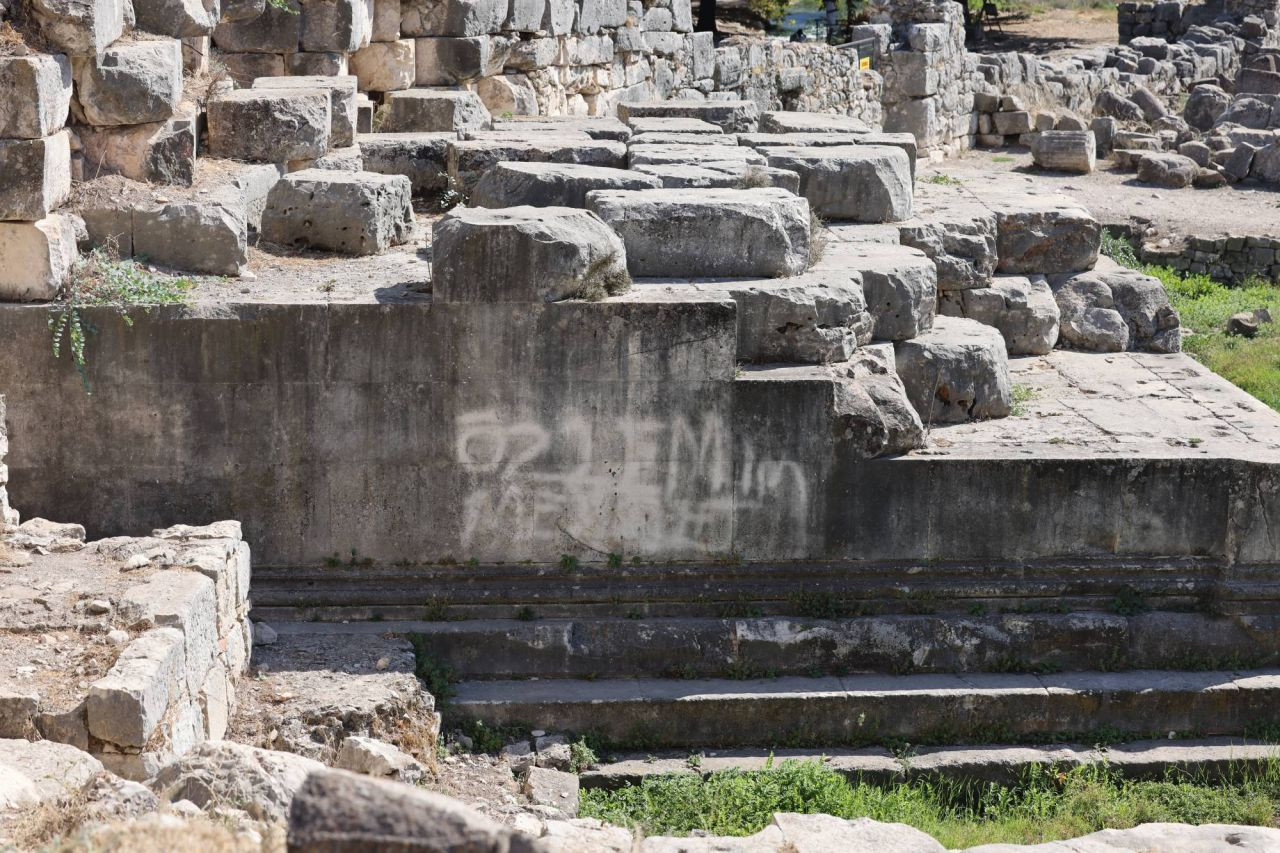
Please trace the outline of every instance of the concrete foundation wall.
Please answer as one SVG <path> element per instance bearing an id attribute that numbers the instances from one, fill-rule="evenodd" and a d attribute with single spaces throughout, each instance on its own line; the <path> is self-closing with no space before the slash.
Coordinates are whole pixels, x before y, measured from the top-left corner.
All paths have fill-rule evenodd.
<path id="1" fill-rule="evenodd" d="M 169 308 L 136 315 L 131 330 L 110 312 L 86 311 L 92 324 L 88 396 L 69 363 L 52 359 L 45 308 L 0 307 L 0 390 L 9 400 L 11 488 L 27 515 L 83 520 L 93 535 L 238 516 L 263 565 L 319 564 L 327 558 L 415 562 L 557 562 L 563 553 L 602 564 L 610 553 L 651 560 L 1009 560 L 1118 555 L 1275 563 L 1269 522 L 1280 509 L 1275 465 L 1205 454 L 1135 453 L 1109 458 L 1080 447 L 1015 452 L 1001 447 L 857 462 L 841 451 L 827 367 L 736 369 L 734 303 L 712 299 L 705 302 L 512 305 L 288 305 L 221 308 L 203 317 Z"/>

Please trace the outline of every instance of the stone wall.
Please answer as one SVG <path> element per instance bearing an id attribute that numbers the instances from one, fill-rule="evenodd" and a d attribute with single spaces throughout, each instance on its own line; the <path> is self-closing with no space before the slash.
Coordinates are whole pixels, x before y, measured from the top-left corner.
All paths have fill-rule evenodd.
<path id="1" fill-rule="evenodd" d="M 1241 282 L 1250 277 L 1258 277 L 1273 281 L 1280 280 L 1280 238 L 1260 235 L 1234 235 L 1209 237 L 1186 237 L 1162 246 L 1158 243 L 1145 243 L 1138 246 L 1136 255 L 1145 263 L 1167 266 L 1184 273 L 1205 274 L 1217 280 L 1229 282 Z"/>

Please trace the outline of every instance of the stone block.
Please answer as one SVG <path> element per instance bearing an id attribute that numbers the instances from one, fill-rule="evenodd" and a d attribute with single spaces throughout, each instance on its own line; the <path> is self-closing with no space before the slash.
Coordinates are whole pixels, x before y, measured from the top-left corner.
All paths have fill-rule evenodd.
<path id="1" fill-rule="evenodd" d="M 39 709 L 40 695 L 34 690 L 0 685 L 0 739 L 25 739 L 35 732 L 34 721 Z"/>
<path id="2" fill-rule="evenodd" d="M 817 267 L 822 270 L 831 264 L 858 271 L 861 275 L 867 306 L 873 321 L 873 337 L 880 340 L 903 340 L 918 336 L 931 327 L 936 313 L 937 293 L 937 273 L 933 262 L 920 250 L 890 243 L 860 243 L 829 250 Z"/>
<path id="3" fill-rule="evenodd" d="M 330 126 L 329 147 L 348 147 L 354 143 L 356 119 L 357 77 L 349 75 L 339 76 L 298 76 L 279 78 L 257 78 L 252 85 L 254 90 L 306 90 L 319 89 L 327 91 L 330 99 Z"/>
<path id="4" fill-rule="evenodd" d="M 573 164 L 541 163 L 503 163 L 498 164 L 483 175 L 471 193 L 470 204 L 479 207 L 497 208 L 520 206 L 586 208 L 586 193 L 596 190 L 634 190 L 659 188 L 663 185 L 659 178 L 629 170 Z"/>
<path id="5" fill-rule="evenodd" d="M 491 49 L 490 40 L 486 37 L 459 38 L 436 37 L 415 39 L 415 84 L 421 86 L 447 86 L 472 81 L 484 76 L 489 69 Z"/>
<path id="6" fill-rule="evenodd" d="M 371 43 L 386 43 L 400 40 L 401 32 L 402 5 L 401 0 L 374 0 L 370 39 Z"/>
<path id="7" fill-rule="evenodd" d="M 77 257 L 77 245 L 74 225 L 69 218 L 59 214 L 53 214 L 33 222 L 0 222 L 0 301 L 39 301 L 55 299 Z"/>
<path id="8" fill-rule="evenodd" d="M 705 101 L 683 100 L 646 102 L 620 102 L 617 108 L 618 118 L 627 123 L 631 118 L 668 117 L 696 118 L 718 126 L 726 133 L 747 133 L 756 131 L 759 120 L 759 110 L 754 102 L 745 100 L 709 100 Z"/>
<path id="9" fill-rule="evenodd" d="M 219 662 L 210 668 L 198 692 L 198 703 L 203 716 L 202 727 L 209 740 L 220 740 L 225 737 L 230 717 L 233 693 L 233 689 L 229 682 L 226 670 Z"/>
<path id="10" fill-rule="evenodd" d="M 160 122 L 129 126 L 95 128 L 81 127 L 78 133 L 87 174 L 97 175 L 118 174 L 141 182 L 190 186 L 194 180 L 196 154 L 195 122 L 187 117 Z"/>
<path id="11" fill-rule="evenodd" d="M 286 75 L 298 77 L 338 77 L 348 75 L 349 71 L 348 53 L 329 51 L 327 52 L 302 52 L 286 55 Z"/>
<path id="12" fill-rule="evenodd" d="M 126 4 L 121 0 L 31 0 L 30 7 L 32 15 L 40 27 L 40 33 L 53 49 L 74 56 L 89 56 L 101 53 L 124 33 Z"/>
<path id="13" fill-rule="evenodd" d="M 218 275 L 238 275 L 247 263 L 248 222 L 244 202 L 211 200 L 174 202 L 156 208 L 135 210 L 132 217 L 133 230 L 132 243 L 135 255 L 145 256 L 154 262 L 180 270 Z"/>
<path id="14" fill-rule="evenodd" d="M 1076 349 L 1098 352 L 1117 352 L 1131 349 L 1165 353 L 1181 351 L 1180 321 L 1158 279 L 1130 270 L 1088 272 L 1072 276 L 1053 277 L 1050 281 L 1061 315 L 1061 338 L 1064 343 Z"/>
<path id="15" fill-rule="evenodd" d="M 299 43 L 303 51 L 323 52 L 330 51 L 349 53 L 369 43 L 370 29 L 372 23 L 363 0 L 302 0 L 301 19 L 299 31 Z"/>
<path id="16" fill-rule="evenodd" d="M 913 190 L 908 156 L 900 148 L 872 145 L 853 145 L 840 147 L 767 149 L 768 166 L 793 171 L 799 175 L 800 194 L 806 198 L 814 212 L 825 219 L 848 220 L 862 222 L 894 222 L 910 218 L 912 214 Z"/>
<path id="17" fill-rule="evenodd" d="M 765 156 L 749 148 L 727 144 L 636 144 L 628 147 L 628 161 L 633 168 L 646 165 L 695 165 L 730 164 L 767 166 Z"/>
<path id="18" fill-rule="evenodd" d="M 500 75 L 483 77 L 476 83 L 476 92 L 485 107 L 492 114 L 515 116 L 519 115 L 536 116 L 539 110 L 536 90 L 527 76 L 521 73 L 506 73 Z"/>
<path id="19" fill-rule="evenodd" d="M 576 816 L 579 803 L 579 783 L 576 774 L 536 766 L 526 768 L 522 782 L 522 791 L 534 805 L 553 808 L 568 817 Z"/>
<path id="20" fill-rule="evenodd" d="M 179 38 L 197 38 L 209 35 L 219 22 L 221 8 L 218 0 L 131 0 L 136 22 L 136 29 L 151 33 Z"/>
<path id="21" fill-rule="evenodd" d="M 758 130 L 762 133 L 778 134 L 783 133 L 812 133 L 823 134 L 832 133 L 858 135 L 870 132 L 874 129 L 861 120 L 851 116 L 822 113 L 779 111 L 767 111 L 760 114 Z"/>
<path id="22" fill-rule="evenodd" d="M 287 0 L 287 9 L 267 4 L 263 12 L 256 17 L 221 22 L 213 32 L 213 43 L 222 51 L 237 53 L 293 53 L 299 49 L 302 21 L 301 7 L 296 0 Z"/>
<path id="23" fill-rule="evenodd" d="M 955 423 L 1008 416 L 1012 408 L 1012 386 L 1009 375 L 1007 353 L 1003 337 L 996 329 L 973 320 L 945 316 L 937 318 L 932 328 L 914 339 L 899 342 L 895 345 L 896 367 L 911 402 L 924 423 Z"/>
<path id="24" fill-rule="evenodd" d="M 998 270 L 1005 273 L 1028 274 L 1048 274 L 1083 271 L 1093 267 L 1097 259 L 1100 244 L 1101 226 L 1089 212 L 1068 198 L 1001 195 L 988 198 L 988 205 L 996 212 Z"/>
<path id="25" fill-rule="evenodd" d="M 389 92 L 407 89 L 414 85 L 416 77 L 415 40 L 410 38 L 385 42 L 375 42 L 353 53 L 349 60 L 350 70 L 357 78 L 361 90 L 372 92 Z"/>
<path id="26" fill-rule="evenodd" d="M 449 132 L 492 128 L 490 113 L 475 93 L 461 89 L 416 88 L 389 93 L 386 100 L 386 115 L 382 127 L 382 131 L 397 133 Z"/>
<path id="27" fill-rule="evenodd" d="M 1181 188 L 1190 186 L 1198 173 L 1198 165 L 1190 158 L 1177 154 L 1169 153 L 1147 152 L 1137 158 L 1137 179 L 1143 182 L 1170 188 Z"/>
<path id="28" fill-rule="evenodd" d="M 167 626 L 147 631 L 127 646 L 107 674 L 90 685 L 87 703 L 87 720 L 90 733 L 96 738 L 119 746 L 140 748 L 145 746 L 176 696 L 184 671 L 184 638 L 181 631 Z"/>
<path id="29" fill-rule="evenodd" d="M 54 134 L 64 126 L 67 120 L 72 93 L 71 63 L 66 56 L 37 54 L 24 56 L 0 56 L 0 90 L 8 94 L 0 100 L 0 138 L 39 138 Z"/>
<path id="30" fill-rule="evenodd" d="M 357 139 L 361 152 L 364 170 L 387 175 L 405 175 L 410 181 L 412 193 L 418 195 L 437 193 L 448 189 L 449 183 L 447 151 L 450 142 L 456 141 L 456 133 L 408 133 L 404 134 L 378 133 L 374 134 L 360 134 Z"/>
<path id="31" fill-rule="evenodd" d="M 587 206 L 618 232 L 627 248 L 628 267 L 632 275 L 694 277 L 767 276 L 797 275 L 809 266 L 811 255 L 810 212 L 808 202 L 778 188 L 749 189 L 597 191 L 587 195 Z"/>
<path id="32" fill-rule="evenodd" d="M 991 282 L 991 286 L 944 293 L 939 305 L 942 315 L 968 318 L 996 328 L 1004 338 L 1009 355 L 1044 355 L 1051 352 L 1058 339 L 1060 311 L 1048 283 L 1043 276 L 998 276 Z"/>
<path id="33" fill-rule="evenodd" d="M 209 35 L 187 37 L 181 38 L 184 72 L 195 76 L 207 74 L 210 70 L 209 61 L 212 54 L 212 40 Z"/>
<path id="34" fill-rule="evenodd" d="M 230 92 L 211 100 L 208 105 L 209 148 L 212 156 L 256 162 L 281 163 L 292 160 L 323 157 L 329 147 L 332 122 L 330 92 L 317 89 L 251 89 Z"/>
<path id="35" fill-rule="evenodd" d="M 1012 112 L 1001 112 L 993 114 L 993 120 L 995 132 L 1000 135 L 1018 135 L 1034 131 L 1031 114 L 1025 111 L 1014 111 Z"/>
<path id="36" fill-rule="evenodd" d="M 1031 148 L 1033 159 L 1036 165 L 1046 169 L 1084 174 L 1092 173 L 1096 164 L 1096 143 L 1092 131 L 1084 131 L 1051 130 L 1038 133 L 1033 137 Z"/>
<path id="37" fill-rule="evenodd" d="M 284 176 L 271 190 L 263 215 L 261 232 L 263 239 L 285 246 L 306 247 L 357 255 L 375 254 L 406 241 L 412 233 L 411 185 L 408 178 L 400 175 L 384 175 L 372 172 L 339 172 L 317 169 L 307 169 Z"/>
<path id="38" fill-rule="evenodd" d="M 267 0 L 223 0 L 220 19 L 220 23 L 240 21 L 257 18 L 265 12 L 267 7 Z"/>
<path id="39" fill-rule="evenodd" d="M 508 15 L 508 0 L 402 0 L 401 33 L 407 36 L 473 37 L 496 34 L 501 31 Z"/>
<path id="40" fill-rule="evenodd" d="M 858 347 L 872 340 L 873 322 L 868 311 L 859 272 L 837 269 L 810 272 L 794 277 L 776 279 L 737 281 L 725 284 L 726 289 L 737 305 L 737 359 L 765 363 L 783 362 L 820 364 L 846 362 Z"/>
<path id="41" fill-rule="evenodd" d="M 627 18 L 627 0 L 582 0 L 577 7 L 577 14 L 574 26 L 574 32 L 585 34 L 595 34 L 604 30 L 624 26 Z"/>
<path id="42" fill-rule="evenodd" d="M 236 53 L 220 51 L 218 55 L 228 74 L 239 88 L 250 88 L 255 79 L 262 77 L 281 77 L 286 73 L 283 55 L 271 53 L 256 53 L 252 52 Z"/>
<path id="43" fill-rule="evenodd" d="M 0 216 L 0 220 L 23 220 L 32 221 L 44 218 L 67 199 L 71 188 L 71 166 L 70 135 L 66 130 L 46 137 L 33 139 L 0 139 Z"/>
<path id="44" fill-rule="evenodd" d="M 1183 117 L 1190 126 L 1198 130 L 1206 131 L 1212 128 L 1218 119 L 1231 103 L 1232 96 L 1216 85 L 1200 85 L 1191 90 L 1183 110 Z"/>
<path id="45" fill-rule="evenodd" d="M 334 762 L 336 768 L 374 777 L 391 779 L 409 784 L 416 784 L 426 776 L 426 769 L 411 756 L 388 743 L 373 738 L 358 736 L 348 736 L 342 743 Z"/>
<path id="46" fill-rule="evenodd" d="M 618 168 L 626 165 L 626 146 L 620 142 L 568 136 L 539 136 L 533 135 L 524 140 L 490 139 L 458 140 L 448 146 L 448 170 L 457 190 L 468 195 L 485 172 L 501 161 L 573 163 Z"/>
<path id="47" fill-rule="evenodd" d="M 623 291 L 629 284 L 627 273 L 627 252 L 618 236 L 591 211 L 558 207 L 514 207 L 498 209 L 474 208 L 455 209 L 435 224 L 433 231 L 433 298 L 442 302 L 547 302 L 570 298 L 595 298 Z"/>
<path id="48" fill-rule="evenodd" d="M 183 66 L 180 41 L 176 39 L 124 42 L 111 47 L 98 57 L 77 58 L 73 64 L 79 105 L 86 123 L 101 126 L 128 125 L 162 121 L 172 116 L 182 98 Z"/>
<path id="49" fill-rule="evenodd" d="M 118 615 L 135 629 L 169 627 L 181 630 L 184 640 L 183 667 L 179 681 L 186 695 L 196 695 L 218 650 L 217 605 L 214 581 L 199 572 L 175 569 L 157 572 L 144 583 L 127 588 L 116 607 Z"/>

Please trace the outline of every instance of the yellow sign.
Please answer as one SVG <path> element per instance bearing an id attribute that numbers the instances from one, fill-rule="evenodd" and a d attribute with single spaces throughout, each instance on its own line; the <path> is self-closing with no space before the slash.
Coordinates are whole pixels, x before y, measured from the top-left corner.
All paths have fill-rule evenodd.
<path id="1" fill-rule="evenodd" d="M 861 57 L 859 60 L 859 70 L 870 70 L 871 66 L 871 57 Z"/>

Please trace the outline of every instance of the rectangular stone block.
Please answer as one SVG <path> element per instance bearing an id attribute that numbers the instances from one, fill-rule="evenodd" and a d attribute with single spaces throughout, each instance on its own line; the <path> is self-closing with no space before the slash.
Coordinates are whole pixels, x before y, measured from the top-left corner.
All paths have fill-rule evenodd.
<path id="1" fill-rule="evenodd" d="M 415 39 L 416 84 L 422 86 L 434 86 L 453 85 L 474 80 L 485 75 L 490 61 L 491 45 L 488 37 L 455 38 L 445 37 Z"/>
<path id="2" fill-rule="evenodd" d="M 596 191 L 587 195 L 587 205 L 621 236 L 627 249 L 628 267 L 633 276 L 719 277 L 796 275 L 808 268 L 810 257 L 810 209 L 807 201 L 778 188 L 755 189 L 667 189 L 632 191 Z"/>
<path id="3" fill-rule="evenodd" d="M 30 301 L 51 300 L 58 294 L 77 257 L 75 230 L 70 220 L 58 213 L 33 222 L 0 222 L 0 301 Z"/>
<path id="4" fill-rule="evenodd" d="M 30 4 L 32 15 L 40 27 L 41 34 L 53 48 L 72 56 L 86 56 L 101 53 L 123 34 L 125 21 L 125 5 L 123 0 L 33 0 Z"/>
<path id="5" fill-rule="evenodd" d="M 508 0 L 402 0 L 401 34 L 410 36 L 474 37 L 496 34 L 501 31 L 508 15 Z"/>
<path id="6" fill-rule="evenodd" d="M 36 139 L 0 139 L 0 220 L 38 220 L 45 217 L 66 200 L 71 190 L 70 134 L 66 130 L 52 135 Z"/>
<path id="7" fill-rule="evenodd" d="M 302 0 L 300 43 L 302 50 L 317 52 L 331 51 L 352 52 L 369 41 L 369 29 L 372 23 L 367 16 L 363 0 Z"/>
<path id="8" fill-rule="evenodd" d="M 71 62 L 63 55 L 39 55 L 0 57 L 0 91 L 6 94 L 0 100 L 0 138 L 36 138 L 48 136 L 58 131 L 66 124 L 72 92 Z"/>
<path id="9" fill-rule="evenodd" d="M 900 148 L 866 144 L 838 147 L 804 148 L 767 148 L 769 166 L 796 172 L 799 176 L 800 191 L 815 212 L 823 218 L 864 222 L 894 222 L 910 218 L 913 210 L 913 189 L 909 158 Z"/>
<path id="10" fill-rule="evenodd" d="M 298 51 L 301 37 L 302 20 L 301 7 L 296 0 L 289 0 L 289 9 L 284 9 L 268 4 L 262 14 L 256 17 L 220 23 L 213 33 L 213 42 L 220 50 L 239 53 L 290 53 Z"/>
<path id="11" fill-rule="evenodd" d="M 144 748 L 164 717 L 171 701 L 180 694 L 180 685 L 184 670 L 184 636 L 177 628 L 163 627 L 149 630 L 128 645 L 108 673 L 90 686 L 86 711 L 89 731 L 94 737 L 122 747 Z"/>
<path id="12" fill-rule="evenodd" d="M 489 112 L 474 92 L 461 89 L 415 89 L 389 93 L 385 102 L 387 112 L 382 128 L 385 132 L 406 133 L 439 132 L 489 129 L 493 125 Z"/>
<path id="13" fill-rule="evenodd" d="M 183 65 L 181 44 L 176 38 L 123 43 L 115 45 L 97 57 L 77 58 L 73 64 L 79 107 L 87 124 L 102 126 L 130 125 L 164 120 L 172 116 L 182 98 Z"/>
<path id="14" fill-rule="evenodd" d="M 209 669 L 198 695 L 198 701 L 203 717 L 203 731 L 208 739 L 221 739 L 225 736 L 230 716 L 231 704 L 231 690 L 224 664 L 219 663 Z"/>
<path id="15" fill-rule="evenodd" d="M 332 122 L 331 93 L 323 89 L 285 89 L 237 90 L 217 97 L 208 103 L 208 130 L 210 151 L 213 156 L 255 162 L 282 163 L 292 160 L 321 157 L 329 148 Z"/>
<path id="16" fill-rule="evenodd" d="M 135 19 L 135 28 L 151 33 L 179 38 L 188 38 L 206 36 L 218 25 L 222 5 L 216 0 L 131 0 Z"/>
<path id="17" fill-rule="evenodd" d="M 483 173 L 500 161 L 574 163 L 619 168 L 625 167 L 627 150 L 624 143 L 612 141 L 549 136 L 542 139 L 524 140 L 492 139 L 463 140 L 452 142 L 448 148 L 448 169 L 450 177 L 459 191 L 469 194 Z"/>
<path id="18" fill-rule="evenodd" d="M 725 133 L 750 133 L 757 129 L 760 111 L 754 102 L 745 100 L 717 100 L 711 101 L 672 100 L 649 102 L 621 102 L 617 108 L 618 118 L 627 123 L 631 118 L 664 117 L 694 118 L 719 126 Z"/>
<path id="19" fill-rule="evenodd" d="M 122 595 L 117 612 L 134 627 L 171 627 L 181 631 L 184 638 L 184 665 L 181 682 L 188 694 L 193 696 L 197 692 L 218 650 L 217 601 L 214 581 L 198 572 L 180 569 L 172 569 L 156 573 L 145 583 L 129 587 Z"/>
<path id="20" fill-rule="evenodd" d="M 248 222 L 244 204 L 218 201 L 172 202 L 157 208 L 134 210 L 133 215 L 133 248 L 135 254 L 145 256 L 154 262 L 180 270 L 218 275 L 238 275 L 247 262 Z"/>
<path id="21" fill-rule="evenodd" d="M 284 55 L 275 53 L 256 53 L 252 52 L 232 53 L 221 51 L 218 55 L 229 75 L 239 88 L 250 88 L 254 80 L 261 77 L 284 76 L 286 72 Z"/>
<path id="22" fill-rule="evenodd" d="M 209 61 L 212 49 L 212 40 L 209 35 L 189 37 L 181 39 L 184 71 L 189 74 L 196 75 L 207 73 L 209 69 Z"/>
<path id="23" fill-rule="evenodd" d="M 403 175 L 409 178 L 413 195 L 421 195 L 441 192 L 449 187 L 447 147 L 456 139 L 456 132 L 439 133 L 382 133 L 358 135 L 357 140 L 361 150 L 364 170 L 382 174 Z"/>
<path id="24" fill-rule="evenodd" d="M 331 120 L 329 146 L 334 147 L 348 147 L 354 142 L 356 118 L 357 78 L 351 75 L 341 76 L 297 76 L 278 78 L 258 78 L 253 83 L 254 90 L 298 90 L 321 89 L 329 93 Z"/>
<path id="25" fill-rule="evenodd" d="M 287 55 L 285 61 L 286 73 L 291 76 L 317 76 L 326 77 L 343 76 L 349 74 L 349 59 L 346 53 L 331 51 L 327 52 L 301 52 Z"/>
<path id="26" fill-rule="evenodd" d="M 306 169 L 288 175 L 278 182 L 269 195 L 262 221 L 262 239 L 284 246 L 306 247 L 358 255 L 376 254 L 407 240 L 412 230 L 411 186 L 408 178 L 398 175 L 385 175 L 369 172 L 338 172 L 316 169 Z"/>
<path id="27" fill-rule="evenodd" d="M 401 0 L 374 0 L 374 10 L 372 18 L 371 43 L 393 42 L 400 39 L 402 10 Z"/>

